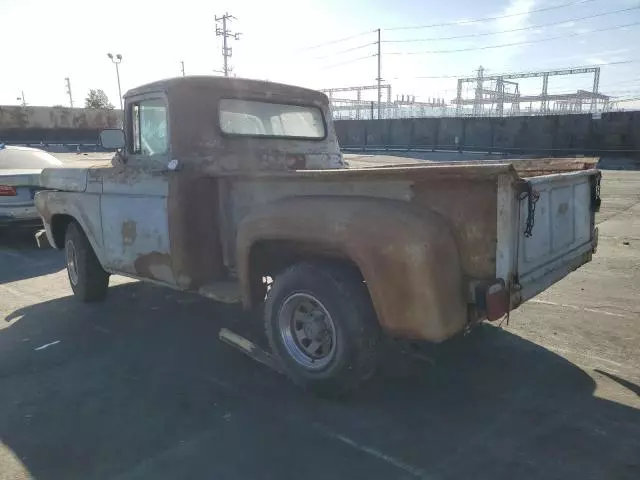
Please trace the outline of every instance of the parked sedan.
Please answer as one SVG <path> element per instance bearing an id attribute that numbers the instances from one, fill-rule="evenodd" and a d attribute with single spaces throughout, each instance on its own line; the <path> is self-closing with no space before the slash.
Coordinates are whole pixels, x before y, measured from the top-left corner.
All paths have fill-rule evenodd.
<path id="1" fill-rule="evenodd" d="M 28 226 L 36 226 L 41 225 L 41 219 L 35 208 L 33 198 L 40 185 L 40 174 L 43 168 L 61 166 L 63 163 L 47 152 L 33 148 L 14 146 L 7 146 L 0 143 L 0 227 L 13 225 Z"/>

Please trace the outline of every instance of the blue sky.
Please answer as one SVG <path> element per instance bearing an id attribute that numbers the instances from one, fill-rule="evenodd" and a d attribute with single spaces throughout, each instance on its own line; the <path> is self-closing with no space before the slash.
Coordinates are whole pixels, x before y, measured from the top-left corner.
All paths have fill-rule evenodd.
<path id="1" fill-rule="evenodd" d="M 243 34 L 240 41 L 232 43 L 234 55 L 231 62 L 238 76 L 271 80 L 317 88 L 373 84 L 376 76 L 375 33 L 366 33 L 346 41 L 315 48 L 308 47 L 382 28 L 382 69 L 384 81 L 392 84 L 394 94 L 415 94 L 418 100 L 441 96 L 450 101 L 455 95 L 456 78 L 417 78 L 464 74 L 472 76 L 479 65 L 486 67 L 487 74 L 637 60 L 631 63 L 602 66 L 601 92 L 624 96 L 640 95 L 640 8 L 584 20 L 575 19 L 640 6 L 640 0 L 585 0 L 577 5 L 534 12 L 539 9 L 569 3 L 573 0 L 453 0 L 448 2 L 419 0 L 369 1 L 241 0 L 213 2 L 201 0 L 183 0 L 164 4 L 149 0 L 112 0 L 104 3 L 91 0 L 0 0 L 1 38 L 4 45 L 11 44 L 13 48 L 3 48 L 0 81 L 0 104 L 16 104 L 22 90 L 29 105 L 68 104 L 63 78 L 70 77 L 76 105 L 81 104 L 89 88 L 102 88 L 117 105 L 117 87 L 114 68 L 105 53 L 122 53 L 121 75 L 123 91 L 140 84 L 180 74 L 180 60 L 184 61 L 187 74 L 210 74 L 221 68 L 220 40 L 215 37 L 214 17 L 228 10 L 239 19 L 230 26 Z M 549 92 L 569 92 L 591 88 L 591 76 L 557 77 L 550 80 Z M 563 39 L 501 48 L 446 53 L 408 54 L 414 52 L 466 49 L 511 43 L 533 42 L 560 35 Z M 542 79 L 521 82 L 521 91 L 537 93 Z M 459 23 L 442 27 L 401 29 L 396 28 L 454 22 Z M 506 15 L 510 17 L 485 22 L 463 23 L 467 20 Z M 587 34 L 582 33 L 634 23 L 638 25 Z M 391 40 L 432 39 L 420 42 L 390 42 Z M 469 38 L 443 39 L 476 34 Z"/>

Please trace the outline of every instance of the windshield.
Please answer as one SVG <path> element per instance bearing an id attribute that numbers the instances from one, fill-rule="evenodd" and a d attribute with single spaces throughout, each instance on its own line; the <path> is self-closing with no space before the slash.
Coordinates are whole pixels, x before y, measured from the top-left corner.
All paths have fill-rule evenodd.
<path id="1" fill-rule="evenodd" d="M 220 126 L 224 133 L 236 135 L 282 137 L 292 138 L 323 139 L 326 135 L 326 129 L 321 110 L 316 107 L 234 99 L 222 99 L 219 104 Z"/>

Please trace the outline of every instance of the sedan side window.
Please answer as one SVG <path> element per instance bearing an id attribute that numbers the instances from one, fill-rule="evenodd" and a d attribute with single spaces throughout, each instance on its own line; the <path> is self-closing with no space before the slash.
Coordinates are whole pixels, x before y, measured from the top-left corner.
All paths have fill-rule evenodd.
<path id="1" fill-rule="evenodd" d="M 161 155 L 167 153 L 168 147 L 167 107 L 162 99 L 152 99 L 138 102 L 132 105 L 132 153 L 146 156 Z"/>

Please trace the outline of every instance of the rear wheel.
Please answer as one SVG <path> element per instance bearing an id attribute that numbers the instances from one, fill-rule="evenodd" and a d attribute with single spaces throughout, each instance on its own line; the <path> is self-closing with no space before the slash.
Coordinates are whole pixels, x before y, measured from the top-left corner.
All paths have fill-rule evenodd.
<path id="1" fill-rule="evenodd" d="M 77 223 L 71 222 L 67 228 L 65 238 L 65 256 L 68 276 L 75 297 L 84 302 L 94 302 L 103 300 L 106 296 L 109 280 L 109 275 L 101 266 L 87 238 Z"/>
<path id="2" fill-rule="evenodd" d="M 379 329 L 366 287 L 356 271 L 339 265 L 302 263 L 294 265 L 276 277 L 267 297 L 265 308 L 265 326 L 270 345 L 286 373 L 299 385 L 320 395 L 327 396 L 341 395 L 355 388 L 374 373 L 376 361 L 376 349 L 380 334 Z"/>

